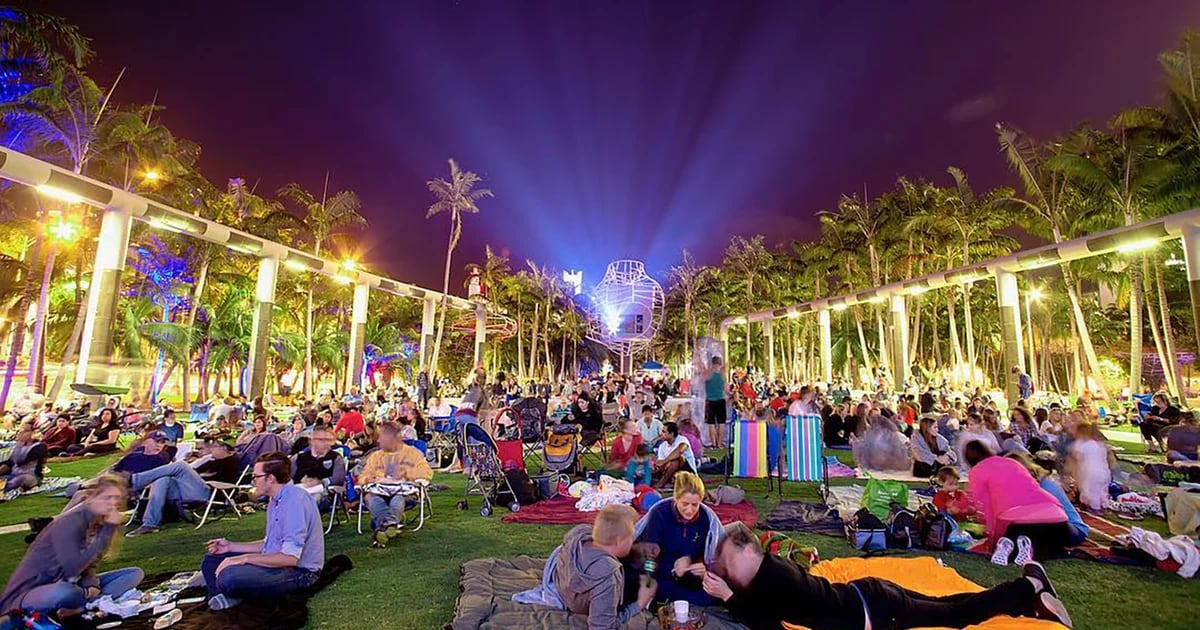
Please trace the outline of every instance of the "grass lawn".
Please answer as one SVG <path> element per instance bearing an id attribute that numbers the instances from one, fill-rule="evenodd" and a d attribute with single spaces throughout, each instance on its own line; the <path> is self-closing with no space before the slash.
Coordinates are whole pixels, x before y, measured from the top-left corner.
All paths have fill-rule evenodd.
<path id="1" fill-rule="evenodd" d="M 463 476 L 438 474 L 435 481 L 449 485 L 451 489 L 433 494 L 434 515 L 422 531 L 403 536 L 384 551 L 368 549 L 368 535 L 356 536 L 353 523 L 337 525 L 327 539 L 327 555 L 346 553 L 356 567 L 310 602 L 311 626 L 334 628 L 439 628 L 450 620 L 458 590 L 459 568 L 465 560 L 490 556 L 547 555 L 569 527 L 501 524 L 496 516 L 481 518 L 475 496 L 472 509 L 462 513 L 454 508 L 463 490 Z M 1093 630 L 1128 628 L 1195 628 L 1200 589 L 1195 583 L 1148 568 L 1126 568 L 1076 560 L 1049 562 L 1049 570 L 1078 627 Z M 105 561 L 104 569 L 137 564 L 149 573 L 198 568 L 205 540 L 222 535 L 236 541 L 261 538 L 264 516 L 260 513 L 236 521 L 229 516 L 198 531 L 174 523 L 159 534 L 121 541 L 116 559 Z M 949 552 L 934 554 L 968 578 L 987 586 L 1015 577 L 1017 569 L 992 567 L 984 557 Z M 19 523 L 31 516 L 56 514 L 65 500 L 34 495 L 0 506 L 0 525 Z M 0 575 L 7 576 L 25 552 L 24 533 L 0 535 Z M 843 540 L 824 536 L 796 534 L 804 542 L 817 546 L 823 559 L 858 554 Z M 54 475 L 90 475 L 109 463 L 112 457 L 51 464 Z M 776 503 L 775 494 L 763 499 L 766 483 L 756 480 L 739 480 L 765 516 Z M 811 485 L 786 484 L 784 497 L 813 501 L 818 497 Z"/>

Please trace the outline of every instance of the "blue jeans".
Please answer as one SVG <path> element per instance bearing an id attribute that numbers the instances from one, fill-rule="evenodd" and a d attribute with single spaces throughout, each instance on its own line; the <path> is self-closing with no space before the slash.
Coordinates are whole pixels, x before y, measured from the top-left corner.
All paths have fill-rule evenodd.
<path id="1" fill-rule="evenodd" d="M 228 567 L 217 577 L 216 570 L 224 559 L 245 554 L 235 553 L 206 554 L 202 560 L 201 571 L 204 577 L 209 597 L 219 594 L 224 594 L 231 597 L 265 599 L 279 596 L 309 587 L 315 583 L 320 575 L 316 572 L 293 567 L 283 568 L 269 568 L 246 564 Z"/>
<path id="2" fill-rule="evenodd" d="M 19 607 L 23 609 L 46 612 L 64 608 L 71 609 L 83 608 L 86 602 L 85 589 L 79 585 L 63 580 L 38 586 L 26 592 L 20 600 Z M 115 598 L 138 585 L 143 578 L 142 569 L 130 567 L 97 574 L 101 596 L 109 595 Z"/>
<path id="3" fill-rule="evenodd" d="M 207 501 L 211 491 L 197 472 L 184 462 L 173 462 L 142 473 L 135 473 L 131 479 L 134 491 L 139 492 L 149 485 L 150 491 L 142 521 L 142 526 L 157 527 L 161 524 L 163 507 L 170 501 L 181 503 L 193 503 Z"/>
<path id="4" fill-rule="evenodd" d="M 398 525 L 402 520 L 405 507 L 406 497 L 400 494 L 389 497 L 373 494 L 366 494 L 364 499 L 371 516 L 371 527 L 373 531 L 379 531 L 385 529 L 389 526 Z"/>

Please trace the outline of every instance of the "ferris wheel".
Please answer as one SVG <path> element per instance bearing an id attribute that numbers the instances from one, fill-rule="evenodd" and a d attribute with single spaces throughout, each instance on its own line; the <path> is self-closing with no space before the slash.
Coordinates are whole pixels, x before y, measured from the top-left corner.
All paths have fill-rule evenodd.
<path id="1" fill-rule="evenodd" d="M 591 293 L 592 311 L 591 324 L 588 337 L 605 346 L 620 356 L 623 370 L 627 359 L 637 352 L 646 351 L 662 324 L 665 297 L 661 285 L 646 273 L 644 264 L 640 261 L 626 259 L 610 263 L 604 276 Z"/>

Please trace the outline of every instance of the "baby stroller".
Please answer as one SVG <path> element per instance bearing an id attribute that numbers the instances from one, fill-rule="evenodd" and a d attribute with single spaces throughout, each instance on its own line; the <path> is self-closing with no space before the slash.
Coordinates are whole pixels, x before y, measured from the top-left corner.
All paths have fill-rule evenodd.
<path id="1" fill-rule="evenodd" d="M 546 425 L 547 407 L 546 403 L 537 398 L 527 397 L 513 404 L 509 409 L 515 418 L 520 439 L 524 446 L 526 455 L 535 454 L 541 444 Z"/>
<path id="2" fill-rule="evenodd" d="M 457 503 L 458 510 L 466 510 L 469 506 L 468 497 L 473 494 L 483 496 L 483 504 L 479 513 L 486 518 L 493 513 L 492 503 L 496 501 L 500 493 L 506 491 L 509 497 L 516 496 L 504 472 L 496 443 L 492 436 L 479 424 L 471 422 L 459 423 L 459 438 L 463 456 L 463 472 L 466 479 L 466 483 L 464 499 Z M 518 511 L 520 506 L 514 501 L 508 505 L 512 512 Z"/>
<path id="3" fill-rule="evenodd" d="M 578 466 L 578 456 L 580 441 L 579 426 L 572 424 L 560 424 L 549 427 L 546 431 L 542 449 L 542 463 L 547 472 L 559 474 L 576 474 Z"/>

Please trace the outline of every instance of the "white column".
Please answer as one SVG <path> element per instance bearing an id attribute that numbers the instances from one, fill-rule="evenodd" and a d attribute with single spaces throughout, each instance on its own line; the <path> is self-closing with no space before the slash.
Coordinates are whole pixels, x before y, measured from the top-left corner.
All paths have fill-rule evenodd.
<path id="1" fill-rule="evenodd" d="M 355 284 L 352 308 L 349 353 L 347 364 L 346 383 L 346 391 L 349 392 L 351 387 L 361 386 L 363 359 L 370 287 L 366 283 Z"/>
<path id="2" fill-rule="evenodd" d="M 720 330 L 720 338 L 722 345 L 722 360 L 725 366 L 730 366 L 729 348 L 729 332 L 727 327 L 722 327 Z"/>
<path id="3" fill-rule="evenodd" d="M 910 369 L 910 363 L 908 353 L 908 346 L 909 334 L 906 304 L 906 297 L 902 295 L 893 295 L 890 299 L 890 307 L 892 318 L 892 322 L 893 370 L 894 385 L 897 391 L 904 391 Z"/>
<path id="4" fill-rule="evenodd" d="M 833 374 L 831 342 L 831 324 L 830 313 L 827 308 L 818 309 L 819 348 L 822 370 L 822 375 L 824 380 L 827 385 L 832 382 Z"/>
<path id="5" fill-rule="evenodd" d="M 482 365 L 484 350 L 484 345 L 486 341 L 486 312 L 483 304 L 476 304 L 475 309 L 475 332 L 473 365 L 476 369 Z"/>
<path id="6" fill-rule="evenodd" d="M 1186 270 L 1193 316 L 1193 333 L 1196 339 L 1200 340 L 1200 227 L 1194 226 L 1188 226 L 1183 231 L 1182 241 L 1185 259 Z"/>
<path id="7" fill-rule="evenodd" d="M 112 354 L 112 341 L 117 303 L 121 286 L 120 277 L 125 265 L 132 217 L 129 209 L 110 207 L 104 210 L 100 230 L 81 340 L 75 380 L 80 383 L 113 383 L 112 370 L 108 369 Z"/>
<path id="8" fill-rule="evenodd" d="M 278 258 L 266 257 L 259 260 L 251 339 L 250 341 L 248 362 L 249 384 L 249 395 L 251 399 L 264 394 L 266 380 L 271 326 L 279 264 Z"/>
<path id="9" fill-rule="evenodd" d="M 419 371 L 432 371 L 427 364 L 432 359 L 431 355 L 434 343 L 435 329 L 436 300 L 428 297 L 423 299 L 423 308 L 420 332 L 419 359 Z"/>
<path id="10" fill-rule="evenodd" d="M 763 321 L 764 333 L 766 338 L 767 354 L 767 371 L 768 379 L 772 381 L 776 378 L 775 340 L 773 332 L 773 320 L 768 319 Z"/>
<path id="11" fill-rule="evenodd" d="M 1001 334 L 1005 363 L 1001 368 L 1006 377 L 1006 394 L 1009 405 L 1015 405 L 1019 395 L 1017 375 L 1012 373 L 1012 367 L 1024 367 L 1023 334 L 1022 336 L 1020 299 L 1016 276 L 1013 272 L 1001 270 L 996 273 L 997 292 L 1000 315 Z"/>

